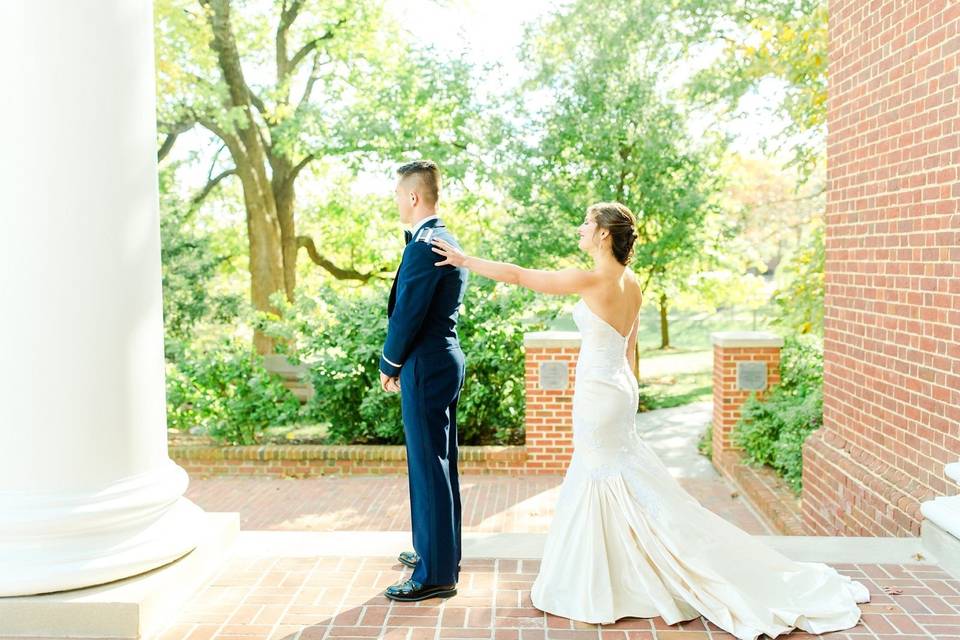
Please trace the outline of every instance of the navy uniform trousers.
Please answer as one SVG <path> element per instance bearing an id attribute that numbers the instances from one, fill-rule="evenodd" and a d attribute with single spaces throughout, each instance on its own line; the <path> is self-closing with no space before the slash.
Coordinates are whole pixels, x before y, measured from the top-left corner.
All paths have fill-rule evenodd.
<path id="1" fill-rule="evenodd" d="M 407 245 L 391 293 L 388 309 L 388 330 L 380 365 L 381 371 L 390 376 L 400 375 L 401 405 L 407 454 L 413 546 L 420 558 L 411 578 L 425 585 L 454 584 L 458 580 L 461 555 L 461 507 L 457 463 L 456 411 L 465 373 L 465 359 L 456 335 L 456 324 L 466 287 L 466 271 L 452 266 L 434 266 L 442 257 L 432 251 L 431 238 L 441 238 L 452 244 L 457 243 L 438 219 L 426 221 Z"/>

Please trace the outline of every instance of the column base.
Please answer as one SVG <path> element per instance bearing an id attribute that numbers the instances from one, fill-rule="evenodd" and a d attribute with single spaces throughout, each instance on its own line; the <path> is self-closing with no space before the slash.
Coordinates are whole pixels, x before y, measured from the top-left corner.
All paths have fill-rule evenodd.
<path id="1" fill-rule="evenodd" d="M 239 515 L 235 513 L 202 513 L 202 517 L 192 530 L 198 541 L 195 549 L 176 561 L 136 576 L 93 587 L 41 595 L 0 598 L 0 638 L 116 638 L 133 639 L 151 636 L 166 627 L 195 592 L 219 570 L 239 531 Z"/>
<path id="2" fill-rule="evenodd" d="M 167 459 L 166 464 L 146 473 L 130 477 L 98 491 L 81 493 L 23 492 L 0 493 L 0 597 L 39 594 L 93 586 L 139 574 L 171 562 L 189 552 L 196 544 L 198 528 L 203 522 L 204 511 L 182 496 L 190 480 L 185 471 Z"/>

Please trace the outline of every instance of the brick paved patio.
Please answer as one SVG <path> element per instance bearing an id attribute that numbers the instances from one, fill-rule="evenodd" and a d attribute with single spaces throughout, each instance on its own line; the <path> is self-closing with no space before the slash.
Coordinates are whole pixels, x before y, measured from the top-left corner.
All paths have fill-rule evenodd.
<path id="1" fill-rule="evenodd" d="M 186 496 L 207 511 L 235 511 L 240 513 L 242 530 L 347 530 L 392 531 L 410 530 L 407 476 L 331 476 L 305 479 L 282 479 L 243 477 L 192 478 Z M 464 530 L 480 532 L 547 532 L 561 480 L 561 476 L 531 476 L 527 477 L 466 475 L 461 477 Z M 761 534 L 770 533 L 743 498 L 737 495 L 724 479 L 681 478 L 681 482 L 702 504 L 750 533 Z"/>
<path id="2" fill-rule="evenodd" d="M 331 530 L 410 531 L 408 488 L 406 475 L 337 475 L 309 478 L 271 478 L 252 476 L 209 476 L 191 474 L 191 481 L 186 496 L 207 511 L 234 511 L 240 513 L 242 530 L 282 530 L 327 531 Z M 697 453 L 696 444 L 713 413 L 709 402 L 639 414 L 636 425 L 646 440 L 680 483 L 706 507 L 752 534 L 774 534 L 760 519 L 744 497 L 739 496 L 731 484 L 713 468 L 710 461 Z M 563 475 L 482 475 L 461 473 L 464 532 L 539 533 L 547 532 Z"/>
<path id="3" fill-rule="evenodd" d="M 660 619 L 627 619 L 613 625 L 590 625 L 546 615 L 531 607 L 529 590 L 538 569 L 539 560 L 465 559 L 458 596 L 447 600 L 408 604 L 392 603 L 379 593 L 409 571 L 389 558 L 328 557 L 284 558 L 234 557 L 159 638 L 163 640 L 189 640 L 243 638 L 310 640 L 387 638 L 391 640 L 437 640 L 445 638 L 473 638 L 493 640 L 715 640 L 733 637 L 700 620 L 670 627 Z M 856 628 L 819 637 L 849 640 L 960 640 L 960 582 L 930 565 L 836 565 L 842 572 L 866 583 L 874 600 L 862 606 L 865 616 Z M 786 637 L 792 640 L 816 637 L 797 632 Z"/>
<path id="4" fill-rule="evenodd" d="M 479 638 L 491 640 L 713 640 L 732 637 L 700 619 L 671 627 L 659 619 L 632 619 L 605 626 L 583 624 L 547 615 L 533 608 L 528 595 L 540 561 L 524 558 L 528 552 L 487 559 L 488 550 L 464 558 L 458 596 L 451 599 L 414 604 L 395 604 L 381 596 L 384 588 L 409 575 L 410 571 L 386 555 L 388 546 L 366 542 L 348 545 L 370 547 L 342 555 L 327 542 L 264 542 L 259 538 L 235 547 L 217 576 L 182 609 L 161 636 L 162 640 L 199 640 L 215 638 L 264 638 L 288 640 L 338 640 L 342 638 L 405 640 L 440 640 L 446 638 Z M 375 537 L 390 535 L 390 546 L 410 528 L 407 477 L 401 475 L 343 476 L 291 479 L 233 476 L 205 477 L 193 475 L 186 496 L 208 511 L 239 511 L 242 530 L 258 536 L 260 532 L 368 532 Z M 847 564 L 834 566 L 869 585 L 874 601 L 863 606 L 864 620 L 856 628 L 822 637 L 843 640 L 960 640 L 960 583 L 932 564 Z M 682 485 L 706 507 L 752 534 L 772 534 L 749 505 L 694 447 L 710 405 L 637 419 L 651 445 Z M 461 475 L 465 535 L 503 534 L 541 536 L 549 527 L 562 475 L 500 476 Z M 788 640 L 814 637 L 796 632 Z"/>

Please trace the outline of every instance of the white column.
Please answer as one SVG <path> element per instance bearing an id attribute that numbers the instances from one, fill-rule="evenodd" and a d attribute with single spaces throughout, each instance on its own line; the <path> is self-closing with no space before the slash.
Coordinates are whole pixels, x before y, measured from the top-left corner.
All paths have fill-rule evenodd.
<path id="1" fill-rule="evenodd" d="M 5 0 L 0 3 L 0 124 L 0 350 L 0 596 L 33 594 L 89 586 L 141 573 L 176 559 L 192 549 L 202 511 L 182 496 L 189 479 L 167 456 L 157 187 L 152 4 L 149 0 Z"/>

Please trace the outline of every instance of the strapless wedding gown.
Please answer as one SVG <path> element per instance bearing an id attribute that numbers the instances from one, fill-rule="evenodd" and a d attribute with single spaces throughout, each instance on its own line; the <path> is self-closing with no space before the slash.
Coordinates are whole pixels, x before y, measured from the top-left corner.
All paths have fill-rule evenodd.
<path id="1" fill-rule="evenodd" d="M 573 403 L 573 457 L 560 490 L 555 514 L 547 536 L 543 559 L 531 592 L 532 604 L 541 611 L 588 623 L 611 623 L 623 617 L 662 617 L 669 625 L 702 616 L 741 640 L 753 640 L 763 633 L 775 638 L 796 628 L 815 634 L 855 627 L 861 615 L 857 603 L 869 601 L 868 589 L 824 564 L 793 561 L 701 506 L 672 476 L 653 451 L 635 432 L 638 386 L 626 359 L 626 339 L 580 301 L 572 312 L 582 338 Z"/>

